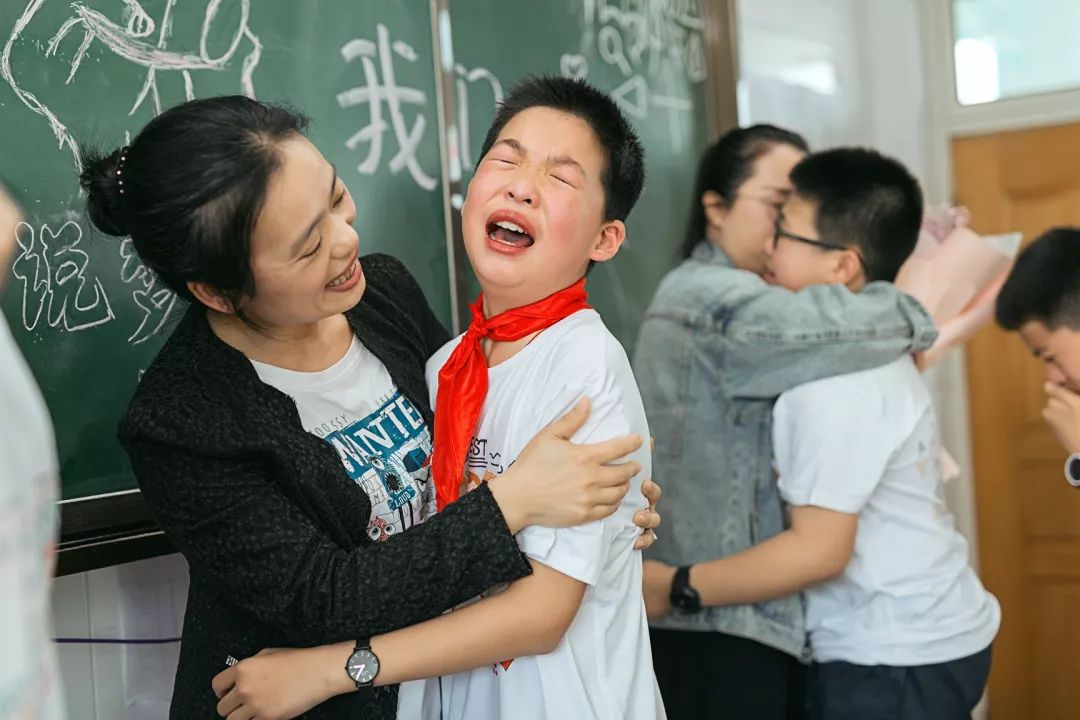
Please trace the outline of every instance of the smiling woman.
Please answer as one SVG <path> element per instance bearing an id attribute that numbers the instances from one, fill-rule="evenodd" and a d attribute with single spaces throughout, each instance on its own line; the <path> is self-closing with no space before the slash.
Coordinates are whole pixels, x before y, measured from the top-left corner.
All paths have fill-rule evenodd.
<path id="1" fill-rule="evenodd" d="M 188 561 L 191 581 L 171 718 L 212 717 L 218 701 L 210 681 L 228 657 L 244 658 L 265 647 L 307 646 L 346 640 L 359 644 L 372 635 L 424 621 L 498 583 L 513 581 L 530 572 L 513 535 L 527 525 L 570 526 L 607 516 L 626 492 L 635 464 L 607 465 L 638 447 L 640 438 L 624 437 L 589 447 L 567 442 L 588 414 L 582 406 L 540 433 L 507 472 L 433 516 L 430 470 L 432 416 L 423 374 L 427 357 L 448 340 L 416 282 L 399 261 L 383 255 L 360 257 L 353 200 L 332 166 L 303 135 L 306 120 L 292 111 L 236 96 L 187 102 L 156 117 L 131 143 L 107 156 L 85 156 L 83 177 L 92 223 L 105 234 L 130 237 L 141 259 L 164 283 L 191 303 L 179 326 L 148 369 L 121 423 L 120 436 L 144 495 L 161 527 Z M 341 696 L 314 708 L 303 717 L 394 718 L 397 687 L 387 686 L 370 693 Z M 652 528 L 658 520 L 650 513 L 638 524 Z"/>

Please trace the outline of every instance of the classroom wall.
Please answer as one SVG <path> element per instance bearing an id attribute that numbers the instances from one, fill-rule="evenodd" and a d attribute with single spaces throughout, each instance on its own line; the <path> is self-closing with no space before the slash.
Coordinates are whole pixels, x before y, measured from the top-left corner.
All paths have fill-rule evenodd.
<path id="1" fill-rule="evenodd" d="M 179 554 L 62 577 L 54 580 L 53 629 L 58 638 L 82 638 L 169 640 L 179 638 L 187 592 L 187 564 Z M 124 645 L 114 644 L 61 644 L 58 648 L 58 657 L 69 717 L 73 720 L 166 720 L 180 644 L 174 641 L 157 644 Z"/>

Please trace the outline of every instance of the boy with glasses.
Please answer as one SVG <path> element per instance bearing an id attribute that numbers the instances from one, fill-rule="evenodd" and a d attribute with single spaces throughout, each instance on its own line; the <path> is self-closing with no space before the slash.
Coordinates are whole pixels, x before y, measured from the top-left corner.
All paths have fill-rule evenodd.
<path id="1" fill-rule="evenodd" d="M 807 684 L 807 707 L 813 720 L 924 720 L 968 717 L 982 695 L 990 666 L 991 644 L 1000 623 L 1000 608 L 968 564 L 967 546 L 944 502 L 939 464 L 939 433 L 932 401 L 911 356 L 877 368 L 811 382 L 781 394 L 773 411 L 773 446 L 781 496 L 790 509 L 790 529 L 742 553 L 692 567 L 689 579 L 705 605 L 757 603 L 803 591 L 813 661 Z M 843 285 L 855 293 L 874 281 L 891 282 L 916 245 L 923 212 L 919 184 L 901 164 L 870 150 L 844 148 L 808 156 L 791 173 L 794 189 L 778 221 L 768 274 L 772 282 L 795 292 L 814 285 Z"/>

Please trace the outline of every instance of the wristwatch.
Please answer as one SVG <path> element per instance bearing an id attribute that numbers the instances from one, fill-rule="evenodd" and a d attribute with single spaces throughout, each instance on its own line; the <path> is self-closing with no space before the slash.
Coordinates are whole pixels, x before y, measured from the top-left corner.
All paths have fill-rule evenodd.
<path id="1" fill-rule="evenodd" d="M 1076 488 L 1080 488 L 1080 453 L 1074 453 L 1066 460 L 1065 467 L 1065 476 L 1070 485 Z"/>
<path id="2" fill-rule="evenodd" d="M 370 638 L 365 638 L 357 641 L 355 647 L 346 664 L 346 672 L 359 690 L 371 688 L 380 670 L 379 660 L 372 650 L 370 644 Z"/>
<path id="3" fill-rule="evenodd" d="M 685 613 L 693 613 L 700 612 L 702 608 L 700 594 L 689 583 L 690 566 L 683 566 L 678 568 L 674 576 L 670 593 L 671 606 Z"/>

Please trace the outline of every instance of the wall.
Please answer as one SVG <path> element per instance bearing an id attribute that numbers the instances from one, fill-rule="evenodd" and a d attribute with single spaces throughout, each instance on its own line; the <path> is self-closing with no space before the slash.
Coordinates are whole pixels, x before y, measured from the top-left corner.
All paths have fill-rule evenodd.
<path id="1" fill-rule="evenodd" d="M 53 624 L 57 638 L 168 640 L 179 638 L 187 592 L 187 565 L 180 555 L 163 557 L 59 578 L 54 581 Z M 57 651 L 69 718 L 74 720 L 163 720 L 168 717 L 168 707 L 179 649 L 177 641 L 132 645 L 110 644 L 61 644 Z"/>

